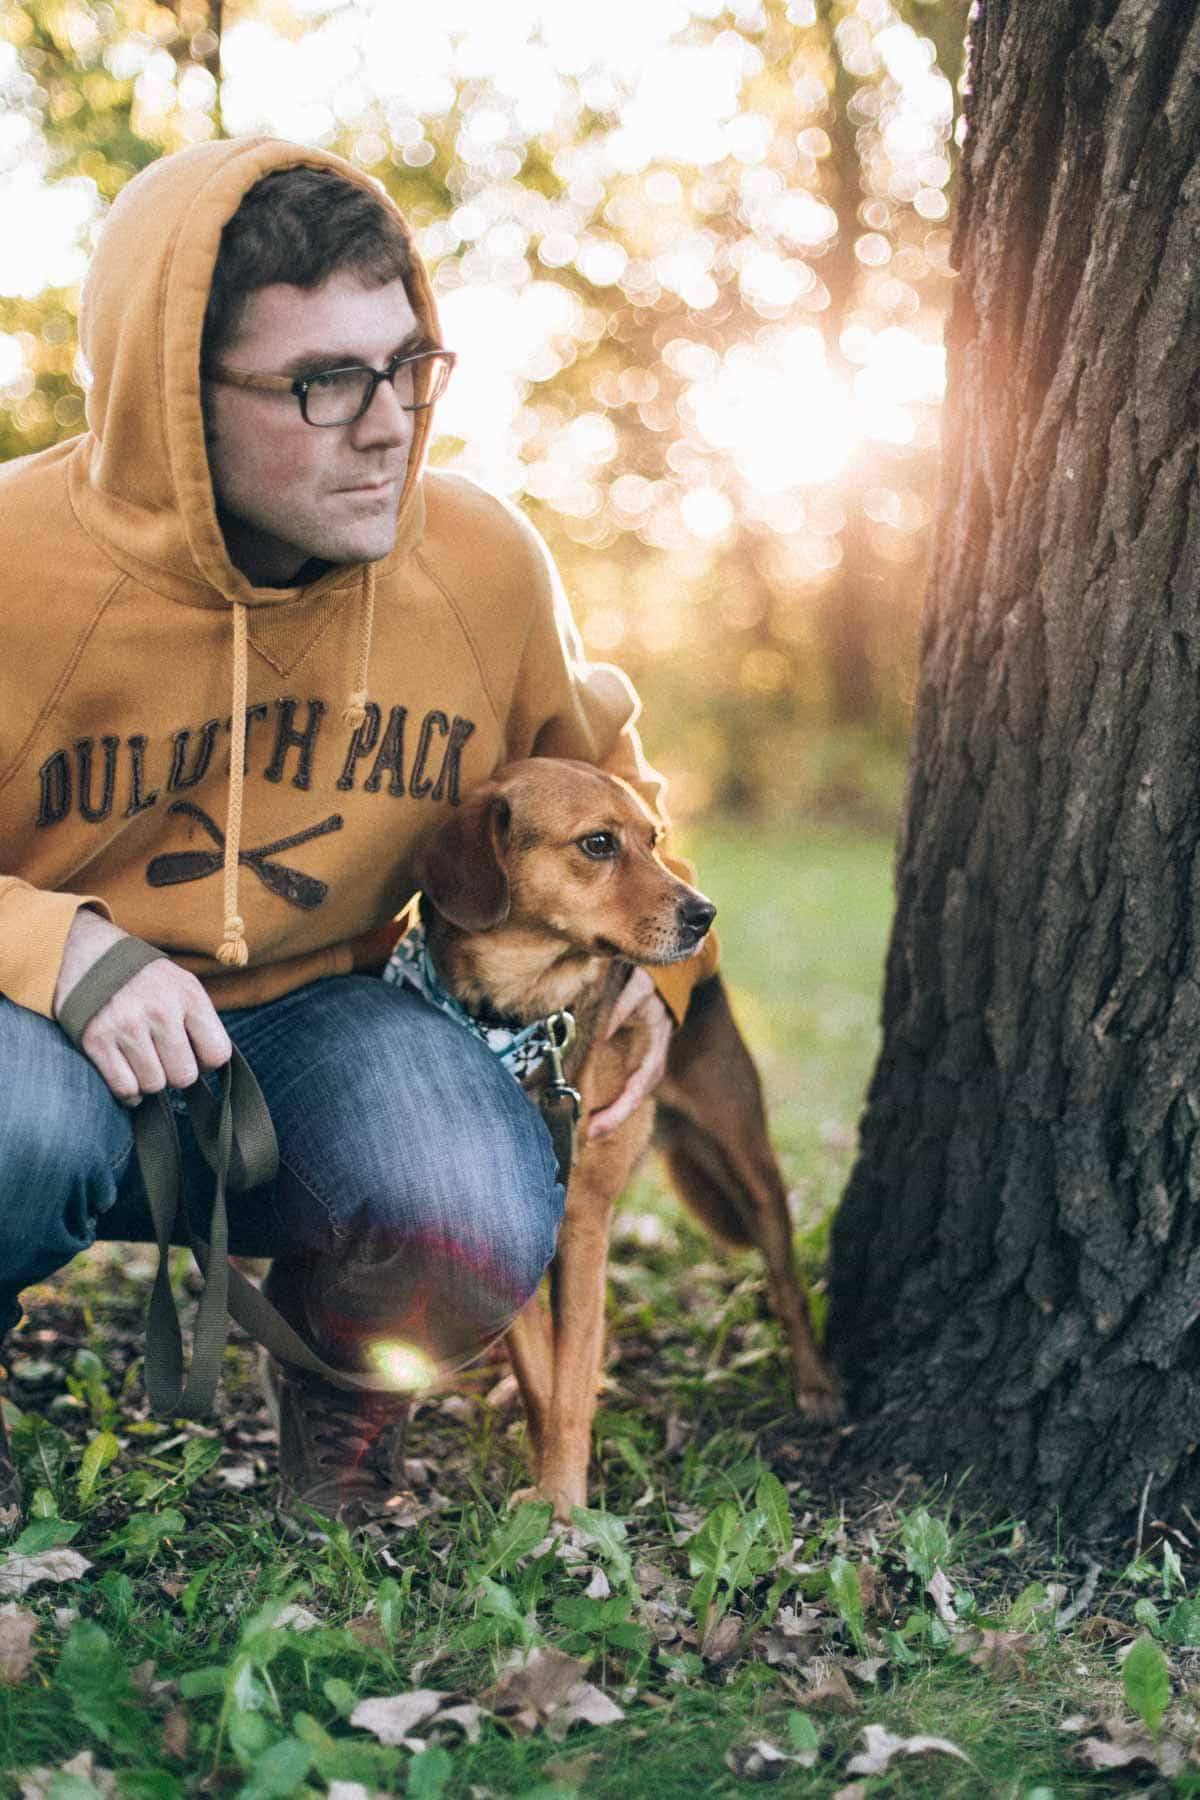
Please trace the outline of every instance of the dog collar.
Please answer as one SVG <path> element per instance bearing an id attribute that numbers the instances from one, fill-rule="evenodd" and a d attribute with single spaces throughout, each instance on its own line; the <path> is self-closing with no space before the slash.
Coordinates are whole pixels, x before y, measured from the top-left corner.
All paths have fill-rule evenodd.
<path id="1" fill-rule="evenodd" d="M 485 1044 L 519 1082 L 532 1074 L 549 1055 L 553 1045 L 547 1022 L 542 1019 L 524 1027 L 513 1027 L 485 1021 L 470 1013 L 444 986 L 429 954 L 424 926 L 418 922 L 399 940 L 381 977 L 390 984 L 410 987 L 436 1008 L 469 1030 Z"/>

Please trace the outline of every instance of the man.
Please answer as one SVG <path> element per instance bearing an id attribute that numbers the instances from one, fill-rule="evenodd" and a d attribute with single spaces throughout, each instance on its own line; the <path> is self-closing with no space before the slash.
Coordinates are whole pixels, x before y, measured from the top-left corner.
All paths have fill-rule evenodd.
<path id="1" fill-rule="evenodd" d="M 231 1249 L 274 1258 L 268 1288 L 277 1306 L 329 1364 L 359 1369 L 383 1341 L 445 1368 L 467 1359 L 501 1332 L 534 1291 L 552 1254 L 562 1198 L 548 1136 L 534 1109 L 491 1053 L 421 1000 L 376 978 L 412 888 L 413 844 L 502 762 L 534 753 L 584 757 L 630 779 L 656 805 L 661 787 L 640 756 L 633 691 L 615 670 L 585 665 L 546 549 L 522 517 L 462 479 L 423 469 L 433 407 L 449 373 L 430 288 L 402 220 L 375 185 L 336 157 L 269 140 L 247 139 L 189 149 L 142 172 L 114 204 L 85 286 L 80 343 L 89 373 L 87 434 L 0 472 L 5 648 L 0 746 L 0 1333 L 19 1319 L 18 1293 L 95 1240 L 151 1237 L 129 1110 L 146 1094 L 183 1090 L 241 1050 L 262 1086 L 280 1146 L 277 1180 L 229 1202 Z M 326 1512 L 358 1517 L 387 1495 L 391 1472 L 378 1451 L 398 1403 L 275 1367 L 282 1472 L 289 1491 Z M 654 1019 L 652 1054 L 592 1130 L 612 1129 L 653 1085 L 703 960 L 629 982 L 623 1004 Z M 73 1047 L 56 1020 L 78 981 L 127 933 L 167 952 L 126 980 Z M 180 1103 L 185 1192 L 201 1229 L 209 1180 Z M 8 1446 L 0 1439 L 0 1505 L 18 1493 Z"/>

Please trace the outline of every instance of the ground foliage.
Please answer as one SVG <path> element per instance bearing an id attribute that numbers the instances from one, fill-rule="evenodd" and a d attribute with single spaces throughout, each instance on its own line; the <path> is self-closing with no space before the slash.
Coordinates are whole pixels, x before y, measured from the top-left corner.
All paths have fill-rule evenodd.
<path id="1" fill-rule="evenodd" d="M 457 1797 L 734 1794 L 763 1779 L 787 1793 L 858 1796 L 1191 1792 L 1200 1776 L 1200 1529 L 1145 1512 L 1135 1540 L 1087 1546 L 1030 1539 L 1018 1521 L 973 1514 L 960 1491 L 923 1492 L 903 1469 L 845 1490 L 836 1470 L 844 1433 L 798 1430 L 754 1259 L 722 1262 L 646 1176 L 621 1214 L 614 1247 L 610 1367 L 597 1421 L 592 1507 L 555 1535 L 547 1507 L 506 1503 L 525 1478 L 521 1416 L 510 1373 L 494 1361 L 413 1412 L 398 1503 L 363 1535 L 276 1508 L 271 1435 L 247 1344 L 231 1345 L 216 1425 L 149 1420 L 138 1374 L 150 1254 L 101 1249 L 28 1299 L 29 1317 L 10 1347 L 9 1410 L 30 1499 L 0 1550 L 0 1793 L 60 1800 L 209 1794 Z M 773 983 L 797 980 L 804 1000 L 777 1039 L 757 1028 L 771 1089 L 784 1059 L 795 1095 L 778 1106 L 811 1276 L 822 1254 L 824 1211 L 854 1148 L 845 1117 L 870 1056 L 855 998 L 874 983 L 886 889 L 886 844 L 841 837 L 771 845 L 735 833 L 706 841 L 701 858 L 718 892 L 748 884 L 724 942 L 749 1018 Z M 195 1298 L 181 1255 L 176 1282 L 185 1310 Z M 774 857 L 773 885 L 755 875 L 755 855 Z M 806 971 L 819 957 L 828 986 Z"/>

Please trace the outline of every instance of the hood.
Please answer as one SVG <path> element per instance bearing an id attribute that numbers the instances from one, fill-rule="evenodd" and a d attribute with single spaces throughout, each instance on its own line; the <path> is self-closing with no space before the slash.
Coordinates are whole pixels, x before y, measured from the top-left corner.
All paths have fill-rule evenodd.
<path id="1" fill-rule="evenodd" d="M 87 431 L 74 458 L 73 498 L 83 524 L 122 568 L 156 591 L 187 605 L 278 605 L 296 592 L 253 588 L 229 560 L 217 518 L 205 446 L 200 387 L 200 347 L 204 315 L 222 230 L 251 186 L 272 170 L 295 165 L 329 167 L 390 203 L 376 181 L 330 153 L 262 136 L 195 145 L 150 165 L 123 188 L 104 224 L 83 290 L 80 323 L 80 349 L 88 376 Z M 419 417 L 400 505 L 399 546 L 420 536 L 420 478 L 431 421 L 426 412 Z M 396 212 L 411 249 L 410 301 L 418 319 L 437 340 L 437 317 L 430 284 L 407 226 Z M 348 570 L 336 567 L 311 584 L 306 593 L 345 582 Z"/>

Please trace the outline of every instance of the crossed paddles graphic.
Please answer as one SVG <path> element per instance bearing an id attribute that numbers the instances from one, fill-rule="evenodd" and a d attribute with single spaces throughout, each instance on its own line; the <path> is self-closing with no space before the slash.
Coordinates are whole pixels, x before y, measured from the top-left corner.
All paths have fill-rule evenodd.
<path id="1" fill-rule="evenodd" d="M 320 906 L 328 894 L 328 885 L 317 878 L 268 858 L 308 841 L 343 828 L 343 816 L 336 814 L 298 833 L 256 848 L 239 851 L 238 862 L 248 867 L 270 891 L 290 903 L 309 911 Z M 226 838 L 214 820 L 199 807 L 187 801 L 176 801 L 168 809 L 168 813 L 185 815 L 198 820 L 218 848 L 214 850 L 173 852 L 154 857 L 146 869 L 148 884 L 158 887 L 199 880 L 222 869 Z"/>

